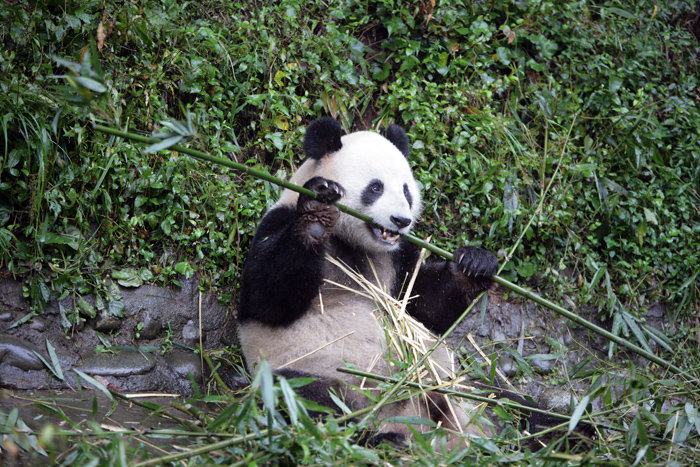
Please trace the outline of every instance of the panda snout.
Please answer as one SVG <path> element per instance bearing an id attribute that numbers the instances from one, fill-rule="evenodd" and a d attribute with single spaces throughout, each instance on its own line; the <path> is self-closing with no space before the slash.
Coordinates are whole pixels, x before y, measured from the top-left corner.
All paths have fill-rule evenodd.
<path id="1" fill-rule="evenodd" d="M 412 221 L 411 219 L 399 216 L 391 216 L 390 219 L 395 226 L 399 229 L 405 228 L 406 227 L 410 225 Z"/>

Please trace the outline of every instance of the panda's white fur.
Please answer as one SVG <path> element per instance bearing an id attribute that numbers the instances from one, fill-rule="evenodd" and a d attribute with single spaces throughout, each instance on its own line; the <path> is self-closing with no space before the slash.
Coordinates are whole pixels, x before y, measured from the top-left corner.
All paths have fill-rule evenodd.
<path id="1" fill-rule="evenodd" d="M 386 361 L 386 333 L 376 316 L 376 305 L 373 300 L 346 288 L 358 288 L 346 274 L 325 259 L 327 255 L 337 258 L 391 293 L 397 293 L 415 267 L 418 249 L 398 238 L 397 233 L 406 233 L 413 227 L 421 212 L 421 195 L 407 160 L 408 140 L 398 126 L 392 129 L 393 141 L 375 132 L 361 131 L 340 137 L 338 124 L 327 119 L 314 122 L 307 132 L 307 158 L 290 180 L 297 185 L 311 184 L 323 192 L 324 183 L 313 185 L 317 177 L 337 183 L 343 190 L 339 202 L 371 217 L 376 224 L 372 226 L 347 214 L 335 212 L 332 205 L 300 198 L 296 192 L 285 190 L 276 204 L 266 213 L 253 241 L 244 271 L 240 312 L 239 340 L 250 372 L 265 358 L 273 369 L 289 369 L 328 380 L 339 380 L 359 386 L 359 378 L 335 370 L 346 365 L 381 374 L 390 374 Z M 416 282 L 418 297 L 412 313 L 432 329 L 441 331 L 458 316 L 472 297 L 488 286 L 488 277 L 495 269 L 495 256 L 481 249 L 463 249 L 458 258 L 459 264 L 446 262 L 422 266 Z M 435 418 L 436 408 L 421 398 L 391 405 L 381 411 L 380 416 L 410 415 Z M 468 414 L 460 412 L 455 423 L 443 417 L 440 421 L 449 427 L 483 435 L 484 431 L 471 425 Z M 368 400 L 349 385 L 344 391 L 345 402 L 355 409 L 368 405 Z M 453 358 L 448 349 L 442 346 L 432 355 L 445 369 L 452 366 Z M 383 424 L 379 430 L 408 433 L 406 427 L 400 424 Z M 379 195 L 371 193 L 377 181 L 383 186 Z"/>

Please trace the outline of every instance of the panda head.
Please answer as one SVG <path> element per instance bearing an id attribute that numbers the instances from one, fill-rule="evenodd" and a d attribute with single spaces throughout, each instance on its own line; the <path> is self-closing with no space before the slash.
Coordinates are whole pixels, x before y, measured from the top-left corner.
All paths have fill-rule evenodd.
<path id="1" fill-rule="evenodd" d="M 330 118 L 322 118 L 311 123 L 306 132 L 304 146 L 307 160 L 300 169 L 302 178 L 307 180 L 314 176 L 320 176 L 338 182 L 345 190 L 341 203 L 372 218 L 374 223 L 370 224 L 342 212 L 336 226 L 336 235 L 355 247 L 374 252 L 384 252 L 394 250 L 398 245 L 399 233 L 408 233 L 419 216 L 422 205 L 420 193 L 408 162 L 409 140 L 403 129 L 395 125 L 389 127 L 383 136 L 376 132 L 362 131 L 344 135 L 339 123 Z M 306 180 L 297 180 L 302 185 Z"/>

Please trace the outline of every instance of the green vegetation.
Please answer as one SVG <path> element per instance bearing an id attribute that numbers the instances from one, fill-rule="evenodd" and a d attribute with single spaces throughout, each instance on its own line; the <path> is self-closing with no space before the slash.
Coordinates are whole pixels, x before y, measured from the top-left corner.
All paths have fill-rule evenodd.
<path id="1" fill-rule="evenodd" d="M 304 124 L 325 112 L 336 116 L 347 130 L 379 127 L 394 122 L 406 127 L 413 144 L 413 166 L 424 191 L 426 209 L 420 233 L 448 250 L 467 242 L 505 253 L 524 235 L 505 265 L 504 278 L 539 290 L 551 300 L 595 310 L 613 331 L 647 348 L 650 337 L 672 352 L 665 357 L 690 373 L 672 377 L 628 366 L 606 378 L 581 368 L 563 377 L 585 380 L 590 398 L 601 397 L 611 420 L 626 431 L 606 433 L 580 453 L 560 442 L 543 453 L 511 454 L 507 444 L 479 443 L 456 455 L 464 462 L 485 463 L 500 459 L 527 462 L 687 463 L 700 459 L 697 370 L 700 226 L 700 113 L 698 109 L 698 5 L 692 1 L 592 1 L 414 2 L 399 0 L 311 3 L 292 0 L 285 2 L 105 2 L 72 0 L 64 2 L 3 2 L 0 12 L 0 275 L 22 278 L 35 315 L 44 312 L 48 299 L 95 292 L 98 307 L 119 316 L 124 306 L 111 281 L 175 283 L 180 275 L 200 274 L 202 289 L 217 288 L 223 301 L 235 304 L 239 270 L 258 219 L 278 194 L 274 185 L 167 151 L 147 153 L 142 146 L 93 131 L 92 121 L 133 129 L 187 135 L 188 145 L 284 176 L 297 167 Z M 211 449 L 199 461 L 254 462 L 283 459 L 290 463 L 435 462 L 430 446 L 420 442 L 409 452 L 364 449 L 352 444 L 354 427 L 312 422 L 285 385 L 259 381 L 246 395 L 201 397 L 212 409 L 197 430 L 226 440 L 254 433 L 254 438 Z M 16 416 L 0 414 L 0 428 L 30 454 L 45 448 L 60 463 L 105 463 L 142 456 L 147 448 L 135 434 L 105 434 L 96 426 L 74 426 L 70 436 L 81 441 L 68 446 L 60 433 L 27 435 Z M 647 307 L 665 302 L 672 339 L 666 340 L 644 324 Z M 66 331 L 96 312 L 93 307 L 59 310 Z M 212 441 L 193 433 L 183 444 L 206 444 Z"/>

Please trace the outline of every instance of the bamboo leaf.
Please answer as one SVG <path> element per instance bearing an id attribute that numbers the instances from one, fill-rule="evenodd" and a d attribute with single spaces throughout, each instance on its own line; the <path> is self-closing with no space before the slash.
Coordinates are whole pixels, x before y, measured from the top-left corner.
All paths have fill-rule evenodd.
<path id="1" fill-rule="evenodd" d="M 44 365 L 44 366 L 50 370 L 52 374 L 58 378 L 58 376 L 55 370 L 49 362 L 45 359 L 43 355 L 36 351 L 32 351 L 40 360 Z"/>
<path id="2" fill-rule="evenodd" d="M 110 400 L 114 402 L 115 400 L 113 396 L 109 390 L 101 383 L 92 377 L 77 369 L 73 368 L 73 371 L 79 376 L 87 382 L 92 385 L 96 388 L 104 393 Z"/>
<path id="3" fill-rule="evenodd" d="M 154 153 L 168 148 L 178 143 L 184 139 L 182 136 L 174 136 L 165 139 L 157 143 L 151 145 L 144 149 L 144 153 Z"/>
<path id="4" fill-rule="evenodd" d="M 627 325 L 634 335 L 638 342 L 642 345 L 644 349 L 651 353 L 652 351 L 644 334 L 639 326 L 633 317 L 627 312 L 623 311 L 622 316 Z"/>
<path id="5" fill-rule="evenodd" d="M 569 422 L 568 433 L 569 435 L 573 432 L 584 413 L 590 401 L 590 397 L 587 395 L 584 396 L 576 407 Z"/>
<path id="6" fill-rule="evenodd" d="M 168 128 L 178 135 L 183 136 L 190 134 L 185 127 L 178 121 L 174 119 L 170 120 L 161 122 L 164 127 Z"/>
<path id="7" fill-rule="evenodd" d="M 587 357 L 583 360 L 575 365 L 569 373 L 568 376 L 569 379 L 573 379 L 576 375 L 586 367 L 591 360 L 591 356 Z"/>
<path id="8" fill-rule="evenodd" d="M 650 446 L 648 444 L 642 446 L 637 453 L 635 460 L 631 467 L 633 467 L 639 464 L 642 460 L 646 454 L 647 451 Z"/>
<path id="9" fill-rule="evenodd" d="M 217 429 L 225 424 L 231 425 L 231 421 L 232 417 L 236 411 L 239 407 L 239 405 L 235 403 L 230 403 L 207 427 L 208 431 L 212 432 L 217 430 Z"/>
<path id="10" fill-rule="evenodd" d="M 619 336 L 622 325 L 622 318 L 619 313 L 615 313 L 613 319 L 613 323 L 611 333 L 616 336 Z M 609 343 L 608 359 L 612 358 L 613 354 L 615 350 L 615 342 L 611 340 Z"/>
<path id="11" fill-rule="evenodd" d="M 422 434 L 417 431 L 413 426 L 409 425 L 407 427 L 411 432 L 412 438 L 417 444 L 421 446 L 424 451 L 429 453 L 434 451 L 433 450 L 429 443 Z"/>
<path id="12" fill-rule="evenodd" d="M 260 366 L 259 370 L 260 374 L 260 390 L 265 408 L 271 412 L 274 412 L 275 408 L 274 387 L 274 381 L 270 367 L 267 361 L 263 361 Z"/>
<path id="13" fill-rule="evenodd" d="M 695 427 L 698 434 L 700 434 L 700 412 L 694 405 L 689 402 L 685 403 L 685 410 L 690 422 L 693 423 Z"/>
<path id="14" fill-rule="evenodd" d="M 598 268 L 587 288 L 589 292 L 593 289 L 604 275 L 607 270 L 605 266 Z"/>
<path id="15" fill-rule="evenodd" d="M 286 403 L 288 414 L 290 418 L 292 425 L 298 425 L 299 404 L 298 406 L 296 395 L 286 379 L 280 377 L 279 381 L 279 385 Z"/>
<path id="16" fill-rule="evenodd" d="M 47 337 L 46 342 L 46 347 L 49 355 L 51 359 L 53 368 L 55 369 L 54 373 L 60 381 L 64 381 L 64 375 L 61 366 L 54 348 L 50 342 Z"/>
<path id="17" fill-rule="evenodd" d="M 622 8 L 612 7 L 606 7 L 605 10 L 627 19 L 635 19 L 635 15 L 634 15 L 626 10 L 620 9 Z"/>
<path id="18" fill-rule="evenodd" d="M 82 76 L 74 76 L 73 79 L 82 86 L 94 92 L 103 93 L 107 91 L 107 87 L 102 83 L 91 78 L 86 77 Z"/>
<path id="19" fill-rule="evenodd" d="M 352 410 L 345 404 L 341 398 L 340 398 L 335 394 L 329 391 L 329 395 L 335 404 L 342 410 L 344 414 L 348 414 L 352 413 Z"/>
<path id="20" fill-rule="evenodd" d="M 659 330 L 653 327 L 654 326 L 642 325 L 645 332 L 653 337 L 655 341 L 665 349 L 670 352 L 674 353 L 673 345 L 672 341 L 663 333 Z"/>
<path id="21" fill-rule="evenodd" d="M 496 353 L 493 353 L 491 358 L 490 367 L 489 380 L 491 384 L 494 384 L 495 380 L 497 365 L 497 357 Z"/>

